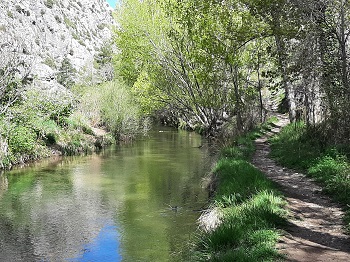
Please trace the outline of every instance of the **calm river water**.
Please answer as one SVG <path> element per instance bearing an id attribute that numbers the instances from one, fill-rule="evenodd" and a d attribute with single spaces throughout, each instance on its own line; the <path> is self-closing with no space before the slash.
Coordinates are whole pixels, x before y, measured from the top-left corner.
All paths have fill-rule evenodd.
<path id="1" fill-rule="evenodd" d="M 201 188 L 201 180 L 211 168 L 211 161 L 206 147 L 198 148 L 202 143 L 201 138 L 197 134 L 169 129 L 151 132 L 150 136 L 134 143 L 109 149 L 98 155 L 51 160 L 23 169 L 18 169 L 0 175 L 0 261 L 122 261 L 182 261 L 181 250 L 186 250 L 186 243 L 193 238 L 197 227 L 196 220 L 199 215 L 198 210 L 207 204 L 207 192 Z"/>

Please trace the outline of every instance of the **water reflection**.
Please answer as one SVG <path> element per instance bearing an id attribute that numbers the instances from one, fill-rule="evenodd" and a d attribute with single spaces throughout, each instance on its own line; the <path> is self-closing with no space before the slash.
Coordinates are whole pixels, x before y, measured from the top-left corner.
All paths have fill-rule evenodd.
<path id="1" fill-rule="evenodd" d="M 0 261 L 176 261 L 184 245 L 192 236 L 196 228 L 197 210 L 207 203 L 207 194 L 200 186 L 201 179 L 210 168 L 210 161 L 205 147 L 198 149 L 202 142 L 200 137 L 192 133 L 164 130 L 167 132 L 155 132 L 148 138 L 129 145 L 107 150 L 103 154 L 84 157 L 59 159 L 48 164 L 42 164 L 29 168 L 10 172 L 0 176 Z M 176 210 L 170 207 L 177 206 Z"/>
<path id="2" fill-rule="evenodd" d="M 116 227 L 112 225 L 106 225 L 101 231 L 98 236 L 94 239 L 92 243 L 85 245 L 80 256 L 74 259 L 68 260 L 72 262 L 78 261 L 85 262 L 92 262 L 97 261 L 95 262 L 106 261 L 116 261 L 114 262 L 122 261 L 122 258 L 118 251 L 119 247 L 119 238 Z"/>

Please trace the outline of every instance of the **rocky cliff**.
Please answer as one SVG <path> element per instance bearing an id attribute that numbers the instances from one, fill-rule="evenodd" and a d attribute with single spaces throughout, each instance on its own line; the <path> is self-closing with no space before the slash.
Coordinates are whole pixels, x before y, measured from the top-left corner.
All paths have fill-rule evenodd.
<path id="1" fill-rule="evenodd" d="M 113 26 L 115 22 L 112 16 L 112 10 L 105 0 L 1 0 L 0 5 L 0 76 L 15 70 L 17 76 L 23 83 L 48 88 L 59 87 L 61 83 L 65 86 L 68 77 L 77 82 L 79 77 L 85 77 L 93 75 L 95 70 L 94 63 L 94 57 L 100 52 L 102 47 L 111 40 Z M 7 83 L 0 83 L 4 87 Z"/>

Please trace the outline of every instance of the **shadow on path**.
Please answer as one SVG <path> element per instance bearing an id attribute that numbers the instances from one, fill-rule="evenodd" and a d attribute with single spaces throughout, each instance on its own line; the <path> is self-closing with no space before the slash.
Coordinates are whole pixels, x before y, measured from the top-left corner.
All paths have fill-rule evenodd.
<path id="1" fill-rule="evenodd" d="M 277 165 L 273 160 L 269 158 L 270 148 L 268 141 L 270 137 L 279 132 L 281 128 L 289 123 L 288 117 L 282 115 L 278 115 L 279 121 L 266 135 L 256 140 L 256 151 L 253 157 L 252 162 L 256 167 L 266 174 L 267 177 L 276 182 L 286 197 L 290 213 L 289 224 L 283 237 L 278 245 L 281 252 L 286 255 L 288 261 L 322 262 L 335 261 L 350 261 L 350 240 L 348 235 L 344 234 L 344 225 L 342 218 L 344 214 L 340 207 L 331 201 L 330 198 L 322 194 L 322 188 L 311 179 L 300 173 Z"/>

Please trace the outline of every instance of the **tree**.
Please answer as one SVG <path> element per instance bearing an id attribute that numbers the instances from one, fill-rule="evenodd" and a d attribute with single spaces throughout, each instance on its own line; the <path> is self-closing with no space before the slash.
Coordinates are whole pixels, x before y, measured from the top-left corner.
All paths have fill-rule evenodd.
<path id="1" fill-rule="evenodd" d="M 76 70 L 71 63 L 68 57 L 66 56 L 65 56 L 60 67 L 57 75 L 57 79 L 58 83 L 59 83 L 67 88 L 71 88 L 75 83 L 75 78 Z"/>
<path id="2" fill-rule="evenodd" d="M 252 94 L 258 94 L 258 84 L 251 80 L 256 76 L 255 65 L 252 59 L 256 51 L 249 46 L 260 40 L 264 30 L 264 24 L 255 19 L 239 1 L 229 1 L 222 4 L 212 1 L 168 1 L 164 2 L 150 1 L 134 1 L 130 0 L 123 2 L 119 20 L 121 27 L 117 34 L 117 46 L 121 48 L 120 61 L 120 70 L 122 75 L 127 82 L 132 85 L 137 82 L 138 76 L 146 74 L 154 89 L 159 90 L 157 99 L 177 112 L 177 116 L 185 122 L 192 128 L 199 128 L 208 134 L 215 133 L 228 118 L 235 115 L 238 129 L 243 131 L 245 125 L 244 121 L 245 107 L 259 101 L 254 98 L 252 103 Z M 138 17 L 131 20 L 131 16 Z"/>
<path id="3" fill-rule="evenodd" d="M 105 42 L 101 47 L 99 51 L 95 56 L 95 63 L 96 61 L 95 68 L 99 71 L 99 75 L 101 76 L 103 81 L 111 81 L 114 77 L 114 73 L 113 62 L 112 60 L 114 52 L 113 51 L 112 43 L 108 42 Z"/>

